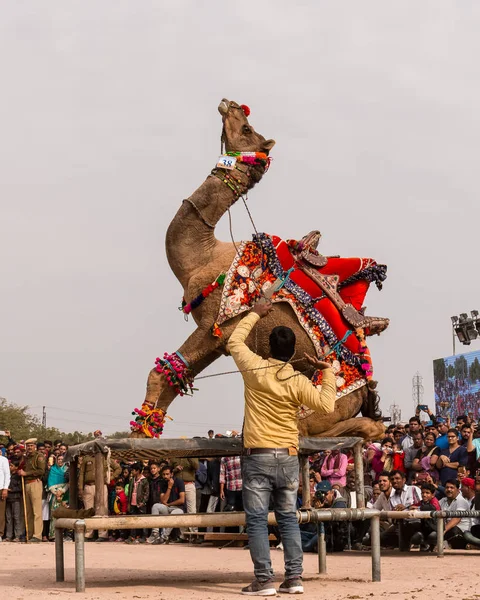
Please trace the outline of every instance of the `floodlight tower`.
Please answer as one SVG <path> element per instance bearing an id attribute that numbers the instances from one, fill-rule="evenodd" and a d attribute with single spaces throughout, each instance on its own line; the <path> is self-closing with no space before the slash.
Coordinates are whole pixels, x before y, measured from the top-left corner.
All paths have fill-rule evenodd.
<path id="1" fill-rule="evenodd" d="M 392 424 L 398 424 L 401 420 L 401 411 L 400 407 L 396 404 L 392 404 L 389 409 Z"/>
<path id="2" fill-rule="evenodd" d="M 423 378 L 419 372 L 417 372 L 412 379 L 412 396 L 414 404 L 414 410 L 417 411 L 417 406 L 423 404 L 423 397 L 424 391 L 423 382 Z"/>

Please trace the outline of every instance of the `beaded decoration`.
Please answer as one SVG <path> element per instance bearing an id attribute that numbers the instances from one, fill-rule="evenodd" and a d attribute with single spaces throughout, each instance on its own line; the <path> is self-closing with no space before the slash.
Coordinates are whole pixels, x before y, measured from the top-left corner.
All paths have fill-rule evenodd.
<path id="1" fill-rule="evenodd" d="M 272 159 L 265 153 L 261 152 L 226 152 L 226 155 L 229 156 L 235 157 L 237 161 L 245 164 L 256 165 L 261 165 L 265 167 L 265 172 L 267 171 L 270 165 Z"/>
<path id="2" fill-rule="evenodd" d="M 187 304 L 184 297 L 182 300 L 182 305 L 180 308 L 186 315 L 190 314 L 193 310 L 202 304 L 205 299 L 217 288 L 224 283 L 226 275 L 225 273 L 221 273 L 213 282 L 203 289 L 201 293 L 189 303 Z"/>
<path id="3" fill-rule="evenodd" d="M 166 416 L 165 412 L 161 409 L 154 408 L 144 402 L 141 409 L 135 408 L 131 415 L 136 416 L 136 418 L 130 422 L 131 430 L 135 432 L 140 432 L 151 438 L 157 438 L 162 434 Z"/>
<path id="4" fill-rule="evenodd" d="M 164 374 L 169 385 L 174 388 L 177 393 L 181 396 L 192 394 L 194 390 L 193 385 L 193 374 L 189 367 L 188 363 L 178 351 L 171 354 L 165 353 L 162 359 L 157 357 L 155 362 L 156 364 L 155 370 L 159 373 Z"/>

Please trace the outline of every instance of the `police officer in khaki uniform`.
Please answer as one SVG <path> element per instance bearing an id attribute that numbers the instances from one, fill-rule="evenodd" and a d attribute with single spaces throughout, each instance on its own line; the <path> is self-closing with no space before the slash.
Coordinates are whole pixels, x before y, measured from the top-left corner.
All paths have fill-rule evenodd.
<path id="1" fill-rule="evenodd" d="M 46 468 L 45 454 L 37 451 L 37 438 L 32 438 L 25 441 L 26 450 L 26 454 L 23 467 L 16 472 L 24 478 L 25 486 L 25 498 L 27 514 L 28 533 L 30 542 L 42 542 L 42 537 L 43 524 L 42 515 L 42 490 L 43 486 L 42 481 Z"/>
<path id="2" fill-rule="evenodd" d="M 93 508 L 95 495 L 95 459 L 93 455 L 85 455 L 79 471 L 78 486 L 78 490 L 79 496 L 82 500 L 85 509 Z M 121 473 L 122 469 L 118 462 L 111 459 L 107 469 L 107 461 L 104 457 L 103 461 L 104 469 L 104 507 L 108 515 L 108 494 L 107 485 L 112 479 L 116 479 Z M 98 541 L 108 541 L 108 533 L 105 529 L 98 532 Z M 94 531 L 86 532 L 85 538 L 92 540 Z M 94 434 L 96 438 L 101 437 L 101 432 L 97 431 Z M 108 470 L 110 470 L 110 477 L 108 477 Z"/>

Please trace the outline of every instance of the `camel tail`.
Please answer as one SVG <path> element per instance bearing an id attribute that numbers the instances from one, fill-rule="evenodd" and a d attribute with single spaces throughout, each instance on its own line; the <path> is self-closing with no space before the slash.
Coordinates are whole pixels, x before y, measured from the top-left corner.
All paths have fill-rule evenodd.
<path id="1" fill-rule="evenodd" d="M 367 385 L 367 395 L 362 405 L 361 409 L 361 413 L 363 417 L 368 417 L 376 421 L 380 421 L 382 418 L 382 413 L 379 406 L 380 400 L 380 394 L 376 391 L 377 381 L 370 381 Z"/>

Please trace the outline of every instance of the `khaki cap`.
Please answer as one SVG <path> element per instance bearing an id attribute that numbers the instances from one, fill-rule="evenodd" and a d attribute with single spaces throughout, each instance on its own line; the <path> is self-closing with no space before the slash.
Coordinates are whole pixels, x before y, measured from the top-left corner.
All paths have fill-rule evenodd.
<path id="1" fill-rule="evenodd" d="M 37 438 L 32 438 L 30 439 L 29 439 L 24 442 L 26 444 L 24 445 L 31 444 L 36 444 L 37 442 Z"/>

